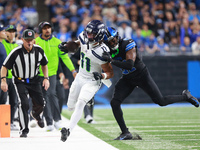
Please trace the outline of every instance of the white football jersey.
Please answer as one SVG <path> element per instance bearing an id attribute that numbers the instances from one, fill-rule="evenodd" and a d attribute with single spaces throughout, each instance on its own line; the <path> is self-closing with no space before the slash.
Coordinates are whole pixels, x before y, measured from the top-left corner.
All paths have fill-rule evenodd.
<path id="1" fill-rule="evenodd" d="M 87 78 L 89 78 L 93 77 L 92 71 L 93 72 L 97 72 L 101 73 L 102 71 L 101 65 L 106 63 L 108 62 L 102 59 L 102 55 L 104 51 L 108 52 L 110 51 L 108 47 L 103 43 L 94 47 L 91 45 L 88 46 L 84 39 L 83 32 L 79 35 L 79 37 L 78 38 L 80 42 L 81 46 L 80 57 L 80 63 L 81 61 L 79 68 L 79 73 L 83 76 Z"/>

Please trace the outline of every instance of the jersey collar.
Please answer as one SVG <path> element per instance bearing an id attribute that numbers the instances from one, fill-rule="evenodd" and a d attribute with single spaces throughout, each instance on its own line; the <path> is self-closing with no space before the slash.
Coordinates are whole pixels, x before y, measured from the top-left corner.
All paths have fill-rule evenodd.
<path id="1" fill-rule="evenodd" d="M 26 55 L 28 52 L 24 47 L 24 45 L 22 45 L 22 50 Z M 34 44 L 32 48 L 32 50 L 28 53 L 34 53 L 35 49 L 34 51 Z"/>
<path id="2" fill-rule="evenodd" d="M 52 39 L 52 33 L 50 37 L 50 38 L 46 40 L 43 38 L 42 38 L 42 34 L 40 34 L 40 38 L 44 40 L 47 41 Z"/>

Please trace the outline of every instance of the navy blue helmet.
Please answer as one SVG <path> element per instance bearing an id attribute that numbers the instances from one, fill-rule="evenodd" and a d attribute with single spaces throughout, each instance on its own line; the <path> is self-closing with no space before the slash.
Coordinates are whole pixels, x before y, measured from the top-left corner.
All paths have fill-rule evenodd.
<path id="1" fill-rule="evenodd" d="M 88 23 L 84 31 L 84 35 L 86 39 L 90 42 L 99 42 L 103 40 L 105 32 L 105 26 L 101 21 L 97 20 L 92 20 L 92 21 Z"/>
<path id="2" fill-rule="evenodd" d="M 111 27 L 107 27 L 106 32 L 105 30 L 104 42 L 113 50 L 114 50 L 118 49 L 119 45 L 119 34 L 117 30 L 115 28 Z"/>

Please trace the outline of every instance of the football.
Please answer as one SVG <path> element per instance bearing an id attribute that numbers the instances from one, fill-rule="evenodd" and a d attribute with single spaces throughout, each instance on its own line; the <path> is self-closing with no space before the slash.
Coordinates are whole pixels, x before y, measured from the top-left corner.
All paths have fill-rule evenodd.
<path id="1" fill-rule="evenodd" d="M 79 44 L 77 44 L 77 43 L 73 41 L 69 41 L 68 43 L 67 41 L 66 47 L 68 50 L 68 52 L 74 53 L 78 50 L 79 46 Z"/>
<path id="2" fill-rule="evenodd" d="M 67 42 L 62 42 L 59 46 L 60 50 L 63 51 L 67 53 L 74 53 L 78 50 L 79 46 L 80 45 L 73 41 L 69 41 Z"/>

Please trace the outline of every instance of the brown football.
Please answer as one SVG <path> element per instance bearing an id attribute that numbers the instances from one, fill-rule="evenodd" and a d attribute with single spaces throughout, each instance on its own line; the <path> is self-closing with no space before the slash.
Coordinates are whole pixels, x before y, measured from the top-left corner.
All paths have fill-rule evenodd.
<path id="1" fill-rule="evenodd" d="M 77 44 L 77 43 L 73 41 L 69 41 L 68 43 L 67 41 L 66 48 L 68 51 L 69 52 L 74 53 L 78 50 L 79 46 L 79 44 Z"/>

